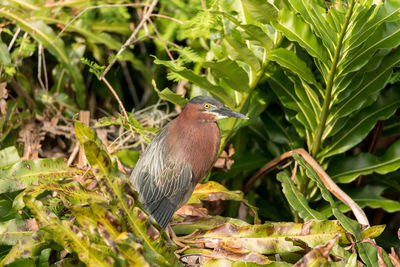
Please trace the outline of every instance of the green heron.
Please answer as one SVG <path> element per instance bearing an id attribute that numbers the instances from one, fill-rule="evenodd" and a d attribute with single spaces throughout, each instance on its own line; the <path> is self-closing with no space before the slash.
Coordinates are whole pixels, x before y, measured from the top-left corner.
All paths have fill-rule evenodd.
<path id="1" fill-rule="evenodd" d="M 139 200 L 162 228 L 166 227 L 175 211 L 181 207 L 190 197 L 197 183 L 208 173 L 216 159 L 220 144 L 220 132 L 217 120 L 229 117 L 248 119 L 245 115 L 231 110 L 225 107 L 220 102 L 209 96 L 197 96 L 188 102 L 181 114 L 169 123 L 159 132 L 140 157 L 130 177 L 134 189 L 139 195 Z"/>

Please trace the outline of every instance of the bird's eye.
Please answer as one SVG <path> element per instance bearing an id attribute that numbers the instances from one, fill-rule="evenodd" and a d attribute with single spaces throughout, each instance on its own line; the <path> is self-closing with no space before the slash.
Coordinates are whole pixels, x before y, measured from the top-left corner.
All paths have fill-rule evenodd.
<path id="1" fill-rule="evenodd" d="M 209 104 L 205 104 L 202 106 L 206 109 L 207 109 L 211 106 Z"/>

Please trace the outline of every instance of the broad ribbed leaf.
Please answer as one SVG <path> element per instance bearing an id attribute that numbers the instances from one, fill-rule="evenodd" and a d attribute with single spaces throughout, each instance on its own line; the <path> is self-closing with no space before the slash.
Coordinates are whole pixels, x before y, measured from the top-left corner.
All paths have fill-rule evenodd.
<path id="1" fill-rule="evenodd" d="M 235 60 L 239 60 L 244 62 L 248 64 L 252 70 L 256 72 L 260 70 L 261 69 L 261 65 L 259 61 L 252 51 L 250 50 L 242 40 L 237 40 L 237 38 L 235 38 L 235 34 L 231 35 L 225 35 L 225 46 L 227 50 L 227 53 L 231 59 Z"/>
<path id="2" fill-rule="evenodd" d="M 270 86 L 285 107 L 298 112 L 296 119 L 304 125 L 307 130 L 315 129 L 316 123 L 316 118 L 313 110 L 299 99 L 293 87 L 293 85 L 283 72 L 279 70 L 274 71 L 270 71 L 264 74 L 268 77 L 268 82 Z"/>
<path id="3" fill-rule="evenodd" d="M 395 47 L 400 44 L 400 19 L 399 21 L 389 22 L 382 24 L 370 38 L 366 41 L 362 47 L 355 49 L 346 56 L 348 60 L 344 63 L 343 70 L 340 75 L 343 75 L 347 73 L 356 71 L 360 69 L 367 63 L 371 56 L 375 53 L 377 49 L 390 49 Z"/>
<path id="4" fill-rule="evenodd" d="M 339 103 L 332 109 L 332 117 L 341 117 L 346 116 L 352 112 L 360 108 L 368 99 L 371 94 L 376 93 L 383 89 L 388 82 L 393 71 L 393 68 L 400 63 L 400 51 L 398 50 L 395 52 L 387 55 L 382 62 L 378 68 L 371 72 L 368 72 L 363 75 L 361 81 L 358 77 L 350 83 L 346 90 L 339 94 L 338 99 Z M 337 90 L 341 91 L 344 89 L 339 89 Z"/>
<path id="5" fill-rule="evenodd" d="M 257 212 L 257 208 L 249 204 L 245 198 L 243 192 L 237 190 L 237 191 L 228 190 L 227 188 L 222 185 L 214 181 L 210 181 L 204 184 L 198 184 L 195 188 L 193 193 L 188 201 L 188 204 L 195 203 L 201 203 L 201 200 L 210 201 L 224 200 L 228 200 L 241 201 L 251 210 L 254 217 L 255 223 L 259 223 Z"/>
<path id="6" fill-rule="evenodd" d="M 273 40 L 259 27 L 255 25 L 249 24 L 243 24 L 239 26 L 245 31 L 242 33 L 242 37 L 247 40 L 253 41 L 258 45 L 263 47 L 268 50 L 272 49 L 274 45 Z"/>
<path id="7" fill-rule="evenodd" d="M 268 24 L 277 19 L 277 11 L 273 5 L 272 5 L 266 1 L 260 0 L 242 0 L 242 3 L 245 8 L 244 10 L 250 15 L 250 17 L 256 21 L 260 22 L 264 24 Z"/>
<path id="8" fill-rule="evenodd" d="M 337 36 L 341 29 L 332 28 L 329 23 L 326 22 L 325 7 L 321 6 L 321 2 L 313 0 L 309 1 L 299 0 L 291 0 L 290 3 L 297 12 L 299 12 L 306 22 L 313 26 L 314 31 L 325 45 L 326 49 L 331 53 L 331 58 L 335 47 L 337 43 Z M 331 12 L 337 12 L 337 8 L 331 8 L 328 15 L 332 16 Z"/>
<path id="9" fill-rule="evenodd" d="M 396 16 L 398 16 L 398 12 L 400 9 L 400 2 L 396 0 L 388 0 L 373 6 L 365 8 L 369 12 L 365 12 L 365 15 L 356 20 L 356 24 L 353 34 L 350 34 L 349 43 L 349 47 L 356 48 L 366 40 L 370 36 L 376 32 L 376 28 L 387 21 Z M 377 9 L 376 14 L 374 11 Z"/>
<path id="10" fill-rule="evenodd" d="M 355 156 L 350 157 L 348 156 L 333 160 L 329 167 L 327 171 L 334 180 L 339 183 L 349 183 L 355 180 L 358 176 L 362 175 L 366 175 L 370 174 L 374 172 L 381 174 L 385 174 L 396 170 L 400 168 L 400 141 L 397 141 L 386 150 L 385 154 L 380 157 L 374 155 L 369 153 L 361 153 Z"/>
<path id="11" fill-rule="evenodd" d="M 29 160 L 16 163 L 8 169 L 4 170 L 0 170 L 0 193 L 10 192 L 20 190 L 33 185 L 37 185 L 60 181 L 62 179 L 76 175 L 82 175 L 84 172 L 76 168 L 70 167 L 67 166 L 63 159 L 40 159 L 36 160 Z"/>
<path id="12" fill-rule="evenodd" d="M 325 220 L 328 218 L 317 211 L 312 209 L 309 205 L 306 199 L 302 193 L 298 191 L 298 190 L 294 183 L 288 175 L 284 171 L 277 174 L 277 178 L 282 184 L 282 188 L 284 195 L 285 193 L 286 198 L 291 206 L 298 214 L 302 219 L 307 220 L 314 219 L 321 220 Z"/>
<path id="13" fill-rule="evenodd" d="M 320 156 L 325 157 L 329 157 L 346 151 L 361 142 L 372 129 L 378 120 L 384 120 L 390 117 L 400 106 L 400 92 L 395 89 L 386 90 L 383 95 L 379 96 L 378 100 L 372 105 L 364 109 L 348 121 L 345 127 L 339 132 L 326 144 L 326 148 L 321 151 Z"/>
<path id="14" fill-rule="evenodd" d="M 270 50 L 268 56 L 271 61 L 274 61 L 281 66 L 288 69 L 309 83 L 313 84 L 317 83 L 313 74 L 305 62 L 298 57 L 296 53 L 290 50 L 285 49 L 281 48 Z"/>
<path id="15" fill-rule="evenodd" d="M 279 12 L 279 22 L 273 24 L 276 29 L 284 33 L 284 34 L 289 40 L 297 42 L 301 46 L 312 56 L 317 58 L 321 61 L 328 67 L 330 63 L 326 51 L 320 42 L 317 38 L 313 33 L 309 25 L 305 22 L 293 12 L 284 9 Z"/>
<path id="16" fill-rule="evenodd" d="M 211 69 L 212 72 L 217 80 L 222 79 L 233 89 L 240 92 L 245 92 L 249 90 L 249 81 L 247 73 L 234 61 L 228 60 L 217 62 L 207 62 L 203 63 L 203 66 Z"/>

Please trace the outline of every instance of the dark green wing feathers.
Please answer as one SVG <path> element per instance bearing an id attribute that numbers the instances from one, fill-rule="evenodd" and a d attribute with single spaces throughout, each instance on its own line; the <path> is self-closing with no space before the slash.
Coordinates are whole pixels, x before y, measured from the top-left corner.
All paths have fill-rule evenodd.
<path id="1" fill-rule="evenodd" d="M 192 181 L 193 176 L 191 166 L 185 162 L 174 160 L 173 155 L 174 151 L 166 151 L 163 140 L 167 137 L 166 127 L 158 134 L 147 148 L 137 163 L 130 177 L 131 182 L 135 191 L 139 193 L 139 200 L 158 223 L 161 227 L 165 228 L 169 222 L 173 214 L 190 196 L 195 186 Z"/>

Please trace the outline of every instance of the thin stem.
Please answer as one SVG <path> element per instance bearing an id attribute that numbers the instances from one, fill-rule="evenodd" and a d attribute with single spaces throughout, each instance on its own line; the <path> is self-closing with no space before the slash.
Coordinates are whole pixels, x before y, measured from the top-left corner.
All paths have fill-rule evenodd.
<path id="1" fill-rule="evenodd" d="M 127 47 L 133 43 L 137 38 L 137 34 L 138 34 L 140 29 L 144 26 L 145 23 L 148 19 L 149 18 L 158 2 L 158 0 L 153 0 L 152 4 L 149 6 L 147 11 L 143 16 L 143 17 L 137 26 L 134 31 L 118 52 L 111 63 L 109 64 L 101 75 L 100 80 L 105 77 L 105 76 L 111 68 L 115 63 L 120 55 L 125 51 Z"/>
<path id="2" fill-rule="evenodd" d="M 316 134 L 312 148 L 312 155 L 315 157 L 319 151 L 322 143 L 322 138 L 326 125 L 327 118 L 329 114 L 330 106 L 332 98 L 332 92 L 333 84 L 336 72 L 340 54 L 343 43 L 343 40 L 346 33 L 347 28 L 349 24 L 355 2 L 355 0 L 352 1 L 347 11 L 344 24 L 338 39 L 338 45 L 336 48 L 334 56 L 326 85 L 326 91 L 320 119 Z"/>

